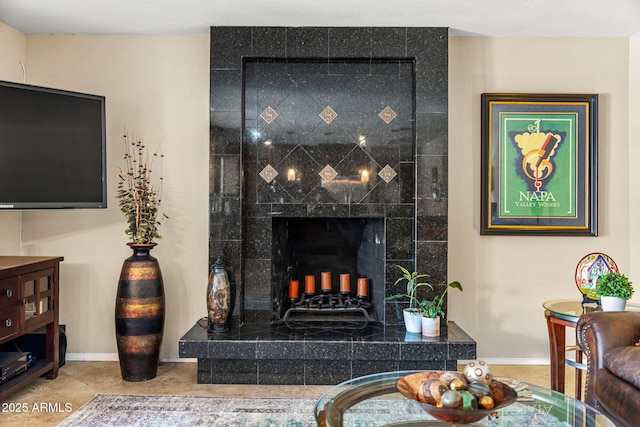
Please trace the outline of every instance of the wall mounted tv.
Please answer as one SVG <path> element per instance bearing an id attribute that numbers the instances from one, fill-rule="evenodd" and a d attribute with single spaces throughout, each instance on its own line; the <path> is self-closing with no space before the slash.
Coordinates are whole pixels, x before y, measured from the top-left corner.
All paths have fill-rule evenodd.
<path id="1" fill-rule="evenodd" d="M 0 81 L 0 210 L 87 208 L 106 208 L 106 157 L 105 98 L 100 96 L 15 83 Z"/>

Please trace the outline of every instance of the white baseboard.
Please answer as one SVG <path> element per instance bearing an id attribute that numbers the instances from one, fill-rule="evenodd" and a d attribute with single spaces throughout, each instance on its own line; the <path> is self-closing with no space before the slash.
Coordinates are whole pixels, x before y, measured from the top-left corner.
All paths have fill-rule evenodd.
<path id="1" fill-rule="evenodd" d="M 548 358 L 478 358 L 491 365 L 543 365 L 547 366 L 551 363 Z M 66 360 L 73 361 L 118 361 L 119 359 L 117 353 L 66 353 Z M 161 362 L 196 362 L 197 358 L 183 358 L 173 359 L 169 358 L 167 359 L 162 359 Z M 469 360 L 459 360 L 457 364 L 465 364 L 469 362 Z"/>
<path id="2" fill-rule="evenodd" d="M 66 353 L 65 359 L 69 361 L 118 361 L 119 359 L 117 353 Z"/>
<path id="3" fill-rule="evenodd" d="M 549 366 L 551 361 L 547 358 L 499 358 L 479 357 L 478 359 L 485 361 L 489 365 L 541 365 Z M 459 360 L 457 364 L 465 364 L 469 362 L 469 360 Z"/>
<path id="4" fill-rule="evenodd" d="M 118 353 L 66 353 L 65 360 L 70 361 L 119 361 Z M 198 360 L 195 358 L 182 358 L 174 359 L 169 358 L 165 359 L 161 359 L 161 362 L 195 362 Z"/>

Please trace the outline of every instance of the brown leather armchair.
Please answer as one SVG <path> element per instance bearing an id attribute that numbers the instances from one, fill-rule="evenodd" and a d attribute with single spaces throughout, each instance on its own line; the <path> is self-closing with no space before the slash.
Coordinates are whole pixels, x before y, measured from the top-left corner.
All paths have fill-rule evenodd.
<path id="1" fill-rule="evenodd" d="M 640 312 L 592 312 L 581 316 L 576 325 L 576 336 L 578 344 L 587 358 L 587 375 L 585 393 L 585 402 L 601 411 L 620 426 L 640 426 L 640 347 L 635 345 L 640 338 Z"/>

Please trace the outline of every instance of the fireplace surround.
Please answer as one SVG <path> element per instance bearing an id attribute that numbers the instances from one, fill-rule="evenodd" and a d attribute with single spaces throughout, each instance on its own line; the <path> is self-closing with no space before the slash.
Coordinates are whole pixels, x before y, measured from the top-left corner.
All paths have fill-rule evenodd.
<path id="1" fill-rule="evenodd" d="M 233 307 L 229 330 L 224 334 L 209 333 L 201 319 L 180 341 L 180 357 L 198 357 L 198 382 L 207 383 L 329 384 L 363 374 L 398 369 L 455 369 L 456 360 L 475 358 L 475 342 L 453 322 L 443 322 L 441 338 L 429 340 L 405 335 L 402 320 L 403 302 L 385 301 L 385 297 L 403 290 L 394 283 L 399 276 L 397 265 L 427 273 L 437 292 L 447 283 L 447 28 L 366 28 L 211 27 L 210 176 L 210 265 L 221 255 L 226 262 L 232 287 Z M 282 323 L 282 318 L 291 302 L 287 295 L 290 279 L 303 283 L 306 275 L 314 275 L 319 285 L 321 271 L 331 271 L 336 289 L 340 273 L 349 273 L 354 297 L 357 277 L 366 277 L 370 288 L 366 301 L 371 304 L 374 322 Z M 327 370 L 327 364 L 337 364 L 342 368 Z M 336 229 L 347 230 L 344 234 L 333 234 Z"/>

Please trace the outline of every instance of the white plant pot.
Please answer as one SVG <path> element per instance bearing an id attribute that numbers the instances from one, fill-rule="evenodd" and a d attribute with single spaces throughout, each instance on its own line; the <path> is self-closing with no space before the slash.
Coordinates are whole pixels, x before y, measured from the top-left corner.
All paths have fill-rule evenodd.
<path id="1" fill-rule="evenodd" d="M 407 332 L 414 333 L 421 333 L 421 322 L 422 316 L 419 311 L 409 311 L 409 309 L 404 309 L 403 312 L 405 327 Z"/>
<path id="2" fill-rule="evenodd" d="M 603 311 L 624 311 L 626 306 L 626 300 L 618 297 L 606 296 L 601 296 L 601 305 Z"/>
<path id="3" fill-rule="evenodd" d="M 422 317 L 422 335 L 428 337 L 436 337 L 440 335 L 440 317 L 432 318 L 426 317 Z"/>

